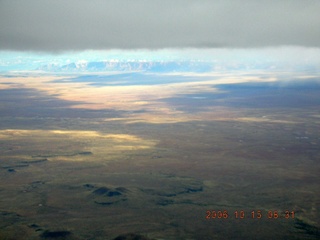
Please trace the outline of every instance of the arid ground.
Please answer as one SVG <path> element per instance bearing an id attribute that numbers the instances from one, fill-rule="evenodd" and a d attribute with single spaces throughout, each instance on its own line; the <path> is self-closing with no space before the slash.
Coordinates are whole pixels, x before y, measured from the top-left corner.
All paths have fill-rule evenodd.
<path id="1" fill-rule="evenodd" d="M 171 74 L 163 75 L 135 73 L 130 75 L 117 74 L 101 75 L 66 75 L 18 74 L 0 76 L 0 239 L 70 239 L 74 240 L 131 239 L 165 239 L 319 239 L 320 235 L 320 85 L 317 75 L 279 72 L 251 72 L 210 74 Z"/>

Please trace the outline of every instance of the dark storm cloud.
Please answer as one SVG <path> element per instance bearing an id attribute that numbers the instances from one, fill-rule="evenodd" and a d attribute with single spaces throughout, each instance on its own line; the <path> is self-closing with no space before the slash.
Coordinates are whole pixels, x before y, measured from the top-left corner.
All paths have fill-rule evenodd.
<path id="1" fill-rule="evenodd" d="M 178 48 L 193 47 L 197 48 L 218 47 L 261 47 L 270 46 L 293 45 L 312 47 L 320 47 L 320 1 L 314 0 L 258 0 L 225 0 L 221 1 L 163 0 L 116 0 L 112 1 L 88 0 L 54 0 L 50 1 L 42 0 L 0 0 L 0 49 L 21 50 L 52 51 L 119 48 L 123 49 L 146 48 L 150 49 L 165 48 Z"/>

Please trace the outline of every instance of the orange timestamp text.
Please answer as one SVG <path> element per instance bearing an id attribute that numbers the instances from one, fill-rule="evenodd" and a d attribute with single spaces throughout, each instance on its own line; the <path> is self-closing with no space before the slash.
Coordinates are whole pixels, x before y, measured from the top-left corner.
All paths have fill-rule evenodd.
<path id="1" fill-rule="evenodd" d="M 246 211 L 242 210 L 237 210 L 230 212 L 226 210 L 207 210 L 206 213 L 205 218 L 209 220 L 210 219 L 227 219 L 231 218 L 238 219 L 263 219 L 261 218 L 268 219 L 294 219 L 295 217 L 295 213 L 294 211 L 284 210 L 286 211 L 270 210 L 265 211 L 259 210 Z"/>

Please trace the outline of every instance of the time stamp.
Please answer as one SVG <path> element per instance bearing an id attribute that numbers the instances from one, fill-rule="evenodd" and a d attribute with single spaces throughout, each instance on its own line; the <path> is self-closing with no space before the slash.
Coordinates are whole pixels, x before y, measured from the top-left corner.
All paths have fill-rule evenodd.
<path id="1" fill-rule="evenodd" d="M 294 219 L 295 217 L 295 213 L 294 211 L 284 210 L 286 211 L 270 210 L 265 211 L 259 210 L 254 210 L 250 211 L 238 210 L 230 212 L 226 210 L 208 210 L 207 209 L 205 218 L 209 220 L 212 219 L 231 219 L 229 218 L 238 219 Z"/>

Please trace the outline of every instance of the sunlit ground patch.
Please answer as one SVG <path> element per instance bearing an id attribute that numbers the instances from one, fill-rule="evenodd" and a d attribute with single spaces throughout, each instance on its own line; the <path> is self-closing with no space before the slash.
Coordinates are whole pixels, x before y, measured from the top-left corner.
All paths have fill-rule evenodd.
<path id="1" fill-rule="evenodd" d="M 1 149 L 3 157 L 6 156 L 13 158 L 34 159 L 41 158 L 45 158 L 49 160 L 87 161 L 106 161 L 121 155 L 125 154 L 126 151 L 149 149 L 155 146 L 156 141 L 142 138 L 137 136 L 128 134 L 102 133 L 97 131 L 67 130 L 35 130 L 13 129 L 0 130 L 0 141 L 3 142 Z"/>

